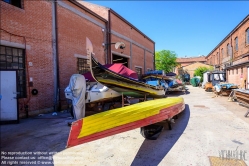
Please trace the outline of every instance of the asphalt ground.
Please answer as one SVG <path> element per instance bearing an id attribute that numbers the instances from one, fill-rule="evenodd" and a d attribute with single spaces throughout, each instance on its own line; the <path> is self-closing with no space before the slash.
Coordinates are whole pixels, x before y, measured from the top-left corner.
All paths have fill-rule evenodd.
<path id="1" fill-rule="evenodd" d="M 69 148 L 65 148 L 70 129 L 67 125 L 71 114 L 66 111 L 60 112 L 56 115 L 48 114 L 26 119 L 21 119 L 19 124 L 1 125 L 1 165 L 57 165 L 74 165 L 105 166 L 148 165 L 154 166 L 158 165 L 185 166 L 207 166 L 226 162 L 233 165 L 240 163 L 249 165 L 249 117 L 244 117 L 245 113 L 248 109 L 239 105 L 235 102 L 229 102 L 227 97 L 216 97 L 212 92 L 206 92 L 202 89 L 197 87 L 188 86 L 189 90 L 187 94 L 179 93 L 170 94 L 170 96 L 181 96 L 185 99 L 186 108 L 178 117 L 170 130 L 166 127 L 157 140 L 147 140 L 142 137 L 140 133 L 140 129 L 133 130 Z"/>

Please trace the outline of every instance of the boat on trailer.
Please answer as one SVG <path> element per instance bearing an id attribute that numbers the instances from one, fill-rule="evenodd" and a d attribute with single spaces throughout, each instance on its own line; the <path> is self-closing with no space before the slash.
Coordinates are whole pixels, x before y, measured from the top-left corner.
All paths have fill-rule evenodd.
<path id="1" fill-rule="evenodd" d="M 171 120 L 185 109 L 185 104 L 182 97 L 176 97 L 164 98 L 165 93 L 164 89 L 159 87 L 150 85 L 132 78 L 126 77 L 109 70 L 96 61 L 93 57 L 92 48 L 91 46 L 90 49 L 87 49 L 90 61 L 90 68 L 93 78 L 98 82 L 111 89 L 128 96 L 137 97 L 150 97 L 157 98 L 162 97 L 158 99 L 146 101 L 127 106 L 106 111 L 82 118 L 72 123 L 67 143 L 67 147 L 72 147 L 81 144 L 99 139 L 116 134 L 138 128 L 141 128 L 141 135 L 148 139 L 156 139 L 163 130 L 163 126 L 158 123 L 164 122 L 168 122 L 170 130 L 171 129 L 170 124 Z M 87 40 L 87 46 L 91 42 Z"/>

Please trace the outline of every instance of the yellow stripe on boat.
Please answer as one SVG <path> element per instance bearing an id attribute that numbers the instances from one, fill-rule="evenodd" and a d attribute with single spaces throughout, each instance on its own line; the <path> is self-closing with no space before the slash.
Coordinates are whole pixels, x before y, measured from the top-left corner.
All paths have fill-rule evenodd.
<path id="1" fill-rule="evenodd" d="M 166 98 L 147 101 L 120 108 L 114 109 L 83 118 L 83 124 L 79 135 L 78 138 L 80 138 L 96 133 L 100 132 L 119 126 L 130 123 L 150 117 L 154 115 L 159 114 L 160 110 L 167 108 L 180 103 L 183 103 L 183 98 L 181 97 L 173 97 L 171 98 Z"/>

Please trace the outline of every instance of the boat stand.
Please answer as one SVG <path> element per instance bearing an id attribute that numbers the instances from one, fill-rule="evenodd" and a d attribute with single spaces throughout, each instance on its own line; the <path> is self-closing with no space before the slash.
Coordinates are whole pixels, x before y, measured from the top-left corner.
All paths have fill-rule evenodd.
<path id="1" fill-rule="evenodd" d="M 249 116 L 249 109 L 244 116 L 247 117 L 248 114 Z"/>
<path id="2" fill-rule="evenodd" d="M 122 107 L 130 105 L 130 103 L 128 99 L 127 98 L 128 103 L 126 103 L 124 102 L 125 98 L 123 94 L 123 92 L 121 96 L 122 96 L 122 102 L 121 100 L 122 104 L 121 102 L 122 106 Z M 148 100 L 147 99 L 147 94 L 145 94 L 143 100 L 144 101 Z M 140 97 L 140 99 L 141 99 L 141 98 Z"/>

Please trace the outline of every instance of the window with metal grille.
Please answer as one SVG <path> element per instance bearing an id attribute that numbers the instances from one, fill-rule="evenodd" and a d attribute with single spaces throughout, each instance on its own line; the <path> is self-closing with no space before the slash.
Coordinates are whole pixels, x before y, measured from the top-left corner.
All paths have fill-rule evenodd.
<path id="1" fill-rule="evenodd" d="M 5 2 L 17 7 L 22 8 L 22 0 L 2 0 Z"/>
<path id="2" fill-rule="evenodd" d="M 135 71 L 137 74 L 138 75 L 138 79 L 141 79 L 142 73 L 142 68 L 140 67 L 135 67 Z"/>
<path id="3" fill-rule="evenodd" d="M 0 70 L 3 69 L 12 69 L 17 70 L 17 91 L 20 93 L 16 96 L 19 98 L 24 98 L 27 96 L 26 91 L 26 78 L 25 63 L 25 59 L 24 50 L 23 49 L 8 47 L 4 46 L 0 46 Z"/>
<path id="4" fill-rule="evenodd" d="M 235 50 L 238 51 L 238 37 L 236 37 L 235 40 Z"/>
<path id="5" fill-rule="evenodd" d="M 79 74 L 83 74 L 89 71 L 90 71 L 90 67 L 88 63 L 87 65 L 87 59 L 81 58 L 77 58 L 77 65 Z"/>

